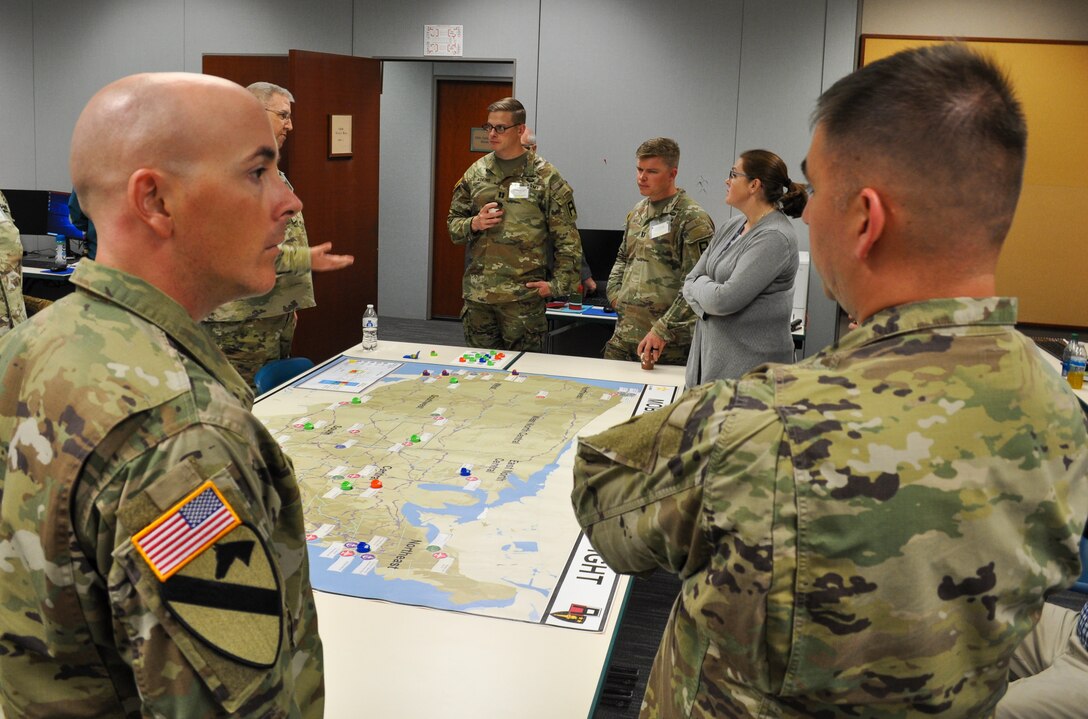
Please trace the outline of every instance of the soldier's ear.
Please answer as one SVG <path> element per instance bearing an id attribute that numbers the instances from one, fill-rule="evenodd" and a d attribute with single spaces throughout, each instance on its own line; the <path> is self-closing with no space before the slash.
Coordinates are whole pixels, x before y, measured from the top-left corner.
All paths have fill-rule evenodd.
<path id="1" fill-rule="evenodd" d="M 883 234 L 886 220 L 886 210 L 884 201 L 879 192 L 872 188 L 866 187 L 861 190 L 856 198 L 861 219 L 854 249 L 855 255 L 858 259 L 863 260 L 867 259 L 870 253 Z"/>
<path id="2" fill-rule="evenodd" d="M 130 207 L 135 215 L 143 222 L 159 237 L 165 239 L 172 236 L 174 227 L 173 219 L 167 207 L 165 199 L 165 188 L 166 178 L 158 171 L 146 168 L 139 168 L 129 178 L 126 195 Z"/>

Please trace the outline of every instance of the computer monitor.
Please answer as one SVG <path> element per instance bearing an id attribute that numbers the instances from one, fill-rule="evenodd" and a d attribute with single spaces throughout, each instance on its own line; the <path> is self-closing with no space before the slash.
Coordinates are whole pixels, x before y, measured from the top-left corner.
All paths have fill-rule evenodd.
<path id="1" fill-rule="evenodd" d="M 15 189 L 0 189 L 8 201 L 11 211 L 11 216 L 22 235 L 46 235 L 48 222 L 50 198 L 48 191 Z"/>
<path id="2" fill-rule="evenodd" d="M 46 233 L 53 236 L 63 236 L 70 240 L 84 240 L 84 233 L 71 223 L 68 206 L 69 192 L 48 191 L 48 209 Z"/>

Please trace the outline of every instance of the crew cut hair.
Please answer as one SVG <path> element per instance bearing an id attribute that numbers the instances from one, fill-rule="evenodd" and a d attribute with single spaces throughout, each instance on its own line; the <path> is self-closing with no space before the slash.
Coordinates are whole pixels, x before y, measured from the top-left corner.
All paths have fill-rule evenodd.
<path id="1" fill-rule="evenodd" d="M 811 124 L 823 130 L 833 162 L 855 178 L 865 176 L 867 165 L 907 183 L 916 183 L 945 208 L 982 227 L 992 243 L 1000 247 L 1008 231 L 1020 193 L 1026 156 L 1027 128 L 1023 110 L 1005 73 L 991 60 L 957 42 L 907 50 L 875 62 L 839 80 L 818 99 Z"/>
<path id="2" fill-rule="evenodd" d="M 677 142 L 671 138 L 657 137 L 645 141 L 638 147 L 635 158 L 640 159 L 655 157 L 662 159 L 669 168 L 678 168 L 680 149 Z"/>

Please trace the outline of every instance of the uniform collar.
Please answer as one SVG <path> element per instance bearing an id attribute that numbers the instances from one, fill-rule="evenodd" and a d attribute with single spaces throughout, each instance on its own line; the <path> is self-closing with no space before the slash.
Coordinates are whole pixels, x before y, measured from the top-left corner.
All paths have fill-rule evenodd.
<path id="1" fill-rule="evenodd" d="M 180 304 L 146 281 L 117 269 L 85 259 L 80 262 L 69 280 L 83 291 L 123 308 L 156 326 L 169 336 L 179 349 L 204 368 L 247 408 L 253 406 L 253 393 L 216 345 L 209 334 L 192 319 Z"/>
<path id="2" fill-rule="evenodd" d="M 842 350 L 854 349 L 883 340 L 896 335 L 935 329 L 968 326 L 1014 326 L 1017 315 L 1017 299 L 1010 297 L 989 297 L 985 298 L 941 298 L 895 306 L 879 311 L 842 337 L 835 349 Z"/>
<path id="3" fill-rule="evenodd" d="M 515 173 L 509 177 L 535 177 L 537 174 L 537 155 L 531 150 L 527 150 L 524 156 L 525 160 L 524 164 L 520 167 L 520 173 Z M 493 151 L 484 157 L 484 161 L 488 172 L 500 181 L 507 178 L 499 168 L 499 160 Z"/>

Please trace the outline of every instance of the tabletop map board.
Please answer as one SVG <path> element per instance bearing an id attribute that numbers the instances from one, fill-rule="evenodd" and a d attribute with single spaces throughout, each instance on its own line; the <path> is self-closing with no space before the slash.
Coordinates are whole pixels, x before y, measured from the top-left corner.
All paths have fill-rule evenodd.
<path id="1" fill-rule="evenodd" d="M 322 591 L 494 617 L 595 631 L 604 626 L 616 578 L 580 533 L 569 502 L 576 434 L 600 431 L 644 410 L 671 403 L 674 387 L 522 374 L 471 362 L 459 366 L 343 357 L 261 400 L 261 418 L 295 465 L 304 504 L 313 586 Z"/>

